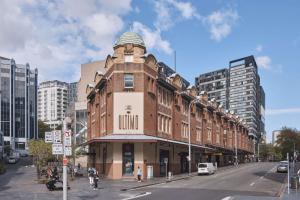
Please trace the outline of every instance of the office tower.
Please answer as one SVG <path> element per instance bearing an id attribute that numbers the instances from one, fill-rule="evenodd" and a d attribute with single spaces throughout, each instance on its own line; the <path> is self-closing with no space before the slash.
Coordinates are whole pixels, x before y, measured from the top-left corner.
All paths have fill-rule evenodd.
<path id="1" fill-rule="evenodd" d="M 16 64 L 14 60 L 2 57 L 0 57 L 0 86 L 1 90 L 0 97 L 1 101 L 0 112 L 1 130 L 4 136 L 4 145 L 10 145 L 14 149 L 27 149 L 27 143 L 29 139 L 38 138 L 37 123 L 37 87 L 38 73 L 37 69 L 31 70 L 29 64 L 24 65 Z"/>

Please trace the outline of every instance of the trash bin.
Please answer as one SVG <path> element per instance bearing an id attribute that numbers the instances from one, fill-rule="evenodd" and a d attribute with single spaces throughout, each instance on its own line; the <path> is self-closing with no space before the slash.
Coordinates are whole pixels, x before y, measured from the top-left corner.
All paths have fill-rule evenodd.
<path id="1" fill-rule="evenodd" d="M 147 167 L 147 179 L 152 179 L 153 177 L 153 166 L 149 165 Z"/>
<path id="2" fill-rule="evenodd" d="M 298 189 L 299 187 L 299 178 L 296 176 L 292 177 L 291 178 L 291 182 L 290 180 L 291 184 L 291 189 Z"/>

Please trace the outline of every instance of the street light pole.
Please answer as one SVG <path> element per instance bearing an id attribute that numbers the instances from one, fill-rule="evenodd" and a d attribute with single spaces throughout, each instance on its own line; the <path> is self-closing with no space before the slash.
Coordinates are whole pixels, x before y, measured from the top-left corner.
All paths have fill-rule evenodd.
<path id="1" fill-rule="evenodd" d="M 188 110 L 188 129 L 189 135 L 188 133 L 189 137 L 188 136 L 189 140 L 189 144 L 188 142 L 189 150 L 189 154 L 188 158 L 189 164 L 189 177 L 191 174 L 191 107 L 193 103 L 199 101 L 199 97 L 197 95 L 196 99 L 194 99 L 189 103 Z"/>
<path id="2" fill-rule="evenodd" d="M 237 154 L 237 128 L 235 123 L 235 166 L 239 165 L 238 164 L 237 157 L 238 159 Z"/>

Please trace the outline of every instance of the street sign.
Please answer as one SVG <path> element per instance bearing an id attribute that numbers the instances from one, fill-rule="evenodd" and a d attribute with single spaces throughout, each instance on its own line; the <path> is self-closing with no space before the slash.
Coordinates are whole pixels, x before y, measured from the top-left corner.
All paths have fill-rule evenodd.
<path id="1" fill-rule="evenodd" d="M 66 157 L 67 156 L 72 156 L 72 147 L 68 146 L 65 146 L 64 149 Z"/>
<path id="2" fill-rule="evenodd" d="M 52 144 L 52 154 L 55 155 L 63 155 L 63 147 L 61 143 L 57 143 L 59 144 Z"/>
<path id="3" fill-rule="evenodd" d="M 45 143 L 52 143 L 53 141 L 53 133 L 51 132 L 45 132 Z"/>
<path id="4" fill-rule="evenodd" d="M 61 139 L 61 131 L 60 130 L 56 130 L 54 131 L 53 132 L 53 139 L 54 139 L 53 143 L 57 143 L 55 144 L 60 143 L 62 142 Z"/>
<path id="5" fill-rule="evenodd" d="M 64 132 L 64 146 L 66 147 L 67 146 L 71 146 L 72 145 L 72 141 L 71 132 L 72 131 L 68 130 Z"/>
<path id="6" fill-rule="evenodd" d="M 168 158 L 164 158 L 164 163 L 168 163 Z"/>

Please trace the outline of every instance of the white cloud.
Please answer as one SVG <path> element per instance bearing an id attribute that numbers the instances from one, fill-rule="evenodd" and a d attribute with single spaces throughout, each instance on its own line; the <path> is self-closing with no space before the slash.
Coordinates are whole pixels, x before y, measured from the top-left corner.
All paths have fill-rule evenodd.
<path id="1" fill-rule="evenodd" d="M 300 108 L 287 108 L 283 109 L 267 109 L 266 111 L 266 115 L 277 115 L 292 114 L 300 114 Z"/>
<path id="2" fill-rule="evenodd" d="M 154 2 L 154 11 L 156 12 L 157 16 L 157 17 L 154 23 L 155 27 L 160 30 L 163 31 L 169 30 L 178 20 L 182 19 L 186 20 L 194 18 L 199 19 L 200 19 L 200 15 L 197 12 L 196 8 L 189 2 L 183 2 L 176 0 L 157 0 L 155 1 Z"/>
<path id="3" fill-rule="evenodd" d="M 269 70 L 270 68 L 271 70 L 271 58 L 268 56 L 260 56 L 256 57 L 256 62 L 258 66 L 258 67 Z"/>
<path id="4" fill-rule="evenodd" d="M 260 45 L 257 45 L 256 49 L 255 47 L 256 52 L 261 52 L 263 50 L 263 46 L 259 44 Z"/>
<path id="5" fill-rule="evenodd" d="M 133 25 L 133 31 L 134 31 L 141 34 L 144 40 L 145 44 L 148 49 L 156 49 L 165 53 L 170 54 L 173 52 L 172 47 L 171 49 L 170 44 L 167 40 L 163 40 L 161 37 L 161 33 L 160 30 L 152 30 L 148 27 L 139 22 L 134 22 Z"/>
<path id="6" fill-rule="evenodd" d="M 215 11 L 203 19 L 204 24 L 208 25 L 210 33 L 211 33 L 211 39 L 212 39 L 216 41 L 220 41 L 226 37 L 232 32 L 232 28 L 236 23 L 239 18 L 239 16 L 236 10 L 230 10 L 221 10 Z"/>
<path id="7" fill-rule="evenodd" d="M 77 81 L 80 68 L 80 64 L 92 60 L 105 58 L 107 54 L 112 52 L 112 46 L 117 36 L 124 27 L 124 22 L 122 17 L 132 11 L 131 0 L 112 0 L 108 1 L 102 0 L 55 0 L 51 1 L 35 0 L 3 0 L 1 3 L 0 22 L 1 26 L 0 37 L 0 55 L 10 58 L 14 58 L 17 63 L 24 63 L 28 62 L 31 66 L 39 68 L 39 80 L 61 79 L 67 81 Z"/>

